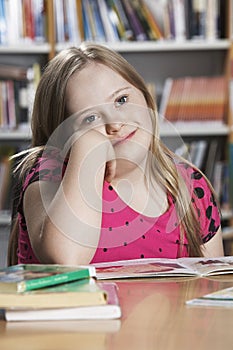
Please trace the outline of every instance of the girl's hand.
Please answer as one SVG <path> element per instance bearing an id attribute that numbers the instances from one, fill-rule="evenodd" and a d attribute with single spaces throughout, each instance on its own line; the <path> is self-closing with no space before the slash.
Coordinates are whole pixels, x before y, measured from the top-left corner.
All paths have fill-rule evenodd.
<path id="1" fill-rule="evenodd" d="M 105 181 L 109 182 L 110 183 L 113 179 L 115 177 L 116 165 L 116 160 L 114 159 L 106 162 L 105 177 Z"/>
<path id="2" fill-rule="evenodd" d="M 116 167 L 115 151 L 111 143 L 107 137 L 103 134 L 95 129 L 91 129 L 83 133 L 76 132 L 69 140 L 65 146 L 66 152 L 68 148 L 72 148 L 72 153 L 74 152 L 80 156 L 81 154 L 81 158 L 85 163 L 89 159 L 93 159 L 92 161 L 96 162 L 96 168 L 103 166 L 105 161 L 105 169 L 104 178 L 107 182 L 111 182 L 115 175 Z"/>

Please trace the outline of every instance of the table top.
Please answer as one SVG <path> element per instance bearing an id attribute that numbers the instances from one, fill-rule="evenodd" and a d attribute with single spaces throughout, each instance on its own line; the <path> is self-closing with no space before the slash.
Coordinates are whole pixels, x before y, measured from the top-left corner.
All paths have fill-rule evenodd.
<path id="1" fill-rule="evenodd" d="M 233 277 L 228 276 L 214 279 L 198 278 L 178 279 L 156 279 L 148 278 L 133 280 L 125 280 L 117 281 L 121 306 L 123 315 L 121 320 L 80 321 L 10 322 L 0 321 L 0 349 L 5 350 L 46 350 L 87 349 L 96 350 L 100 349 L 119 350 L 129 349 L 152 350 L 167 350 L 208 349 L 215 350 L 232 348 L 233 340 L 233 309 L 210 307 L 190 307 L 185 305 L 185 301 L 217 290 L 233 286 Z"/>

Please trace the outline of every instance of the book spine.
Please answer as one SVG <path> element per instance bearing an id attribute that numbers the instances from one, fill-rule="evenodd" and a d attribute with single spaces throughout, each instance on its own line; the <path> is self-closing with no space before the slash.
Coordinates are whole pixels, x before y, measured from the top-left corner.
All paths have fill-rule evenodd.
<path id="1" fill-rule="evenodd" d="M 110 19 L 109 14 L 109 10 L 106 2 L 104 1 L 106 0 L 97 0 L 100 13 L 100 15 L 103 25 L 106 37 L 106 41 L 111 42 L 119 42 L 120 40 L 117 30 Z"/>
<path id="2" fill-rule="evenodd" d="M 64 5 L 66 8 L 67 20 L 67 24 L 68 38 L 69 42 L 77 44 L 77 43 L 81 42 L 81 36 L 78 21 L 79 19 L 77 15 L 77 5 L 76 0 L 67 0 L 64 4 Z"/>
<path id="3" fill-rule="evenodd" d="M 197 1 L 193 0 L 187 0 L 190 1 L 190 19 L 191 27 L 190 34 L 191 38 L 196 39 L 204 39 L 206 34 L 206 0 L 201 0 Z"/>
<path id="4" fill-rule="evenodd" d="M 125 39 L 128 40 L 134 40 L 134 34 L 131 26 L 125 12 L 124 8 L 122 4 L 122 0 L 114 0 L 115 7 L 118 14 L 120 20 L 124 28 L 125 34 Z"/>
<path id="5" fill-rule="evenodd" d="M 65 32 L 64 25 L 65 27 L 64 20 L 63 1 L 61 0 L 52 0 L 54 1 L 55 19 L 56 42 L 59 43 L 63 43 L 65 40 Z"/>
<path id="6" fill-rule="evenodd" d="M 97 0 L 90 0 L 90 4 L 93 17 L 94 21 L 95 33 L 94 39 L 98 42 L 105 42 L 106 40 L 105 32 L 100 14 L 98 5 Z"/>
<path id="7" fill-rule="evenodd" d="M 82 11 L 83 11 L 82 8 L 82 0 L 76 0 L 76 14 L 78 26 L 79 33 L 80 37 L 80 41 L 83 41 L 84 39 L 84 27 Z"/>
<path id="8" fill-rule="evenodd" d="M 32 8 L 34 20 L 34 28 L 35 36 L 34 38 L 35 42 L 42 43 L 46 41 L 48 39 L 46 39 L 45 12 L 45 7 L 44 0 L 33 0 L 33 6 Z"/>
<path id="9" fill-rule="evenodd" d="M 23 0 L 23 4 L 24 20 L 24 39 L 26 40 L 33 41 L 35 37 L 34 26 L 34 18 L 32 10 L 32 1 L 30 0 Z"/>
<path id="10" fill-rule="evenodd" d="M 83 17 L 84 31 L 84 37 L 86 41 L 92 41 L 93 39 L 93 30 L 92 26 L 91 17 L 92 14 L 90 13 L 89 2 L 86 0 L 82 0 L 82 13 Z"/>
<path id="11" fill-rule="evenodd" d="M 18 284 L 18 292 L 23 292 L 31 290 L 38 289 L 49 286 L 52 286 L 57 284 L 61 284 L 82 279 L 93 277 L 95 276 L 95 271 L 94 267 L 89 267 L 85 269 L 85 268 L 78 271 L 70 271 L 65 273 L 61 273 L 49 276 L 36 279 L 29 280 L 23 281 L 24 282 Z"/>
<path id="12" fill-rule="evenodd" d="M 127 0 L 122 0 L 122 3 L 124 7 L 126 14 L 134 32 L 134 34 L 136 38 L 136 40 L 140 41 L 144 41 L 147 40 L 147 37 L 145 32 L 138 18 L 133 6 L 132 7 L 132 3 Z"/>
<path id="13" fill-rule="evenodd" d="M 5 1 L 1 0 L 0 3 L 0 44 L 2 45 L 7 44 L 7 31 L 6 14 Z"/>

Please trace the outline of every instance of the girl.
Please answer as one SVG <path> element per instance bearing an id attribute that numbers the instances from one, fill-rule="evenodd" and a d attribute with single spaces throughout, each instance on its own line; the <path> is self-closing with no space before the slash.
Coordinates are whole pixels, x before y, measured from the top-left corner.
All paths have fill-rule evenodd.
<path id="1" fill-rule="evenodd" d="M 200 171 L 183 159 L 178 159 L 161 141 L 159 137 L 156 106 L 143 80 L 129 63 L 118 54 L 103 46 L 83 43 L 79 48 L 73 47 L 63 51 L 50 61 L 43 74 L 38 87 L 35 99 L 32 120 L 32 147 L 19 163 L 17 167 L 21 184 L 17 205 L 17 214 L 14 218 L 14 224 L 9 245 L 8 263 L 42 263 L 83 264 L 126 259 L 157 257 L 162 258 L 173 258 L 189 256 L 202 256 L 211 257 L 223 255 L 223 251 L 219 212 L 211 185 Z"/>

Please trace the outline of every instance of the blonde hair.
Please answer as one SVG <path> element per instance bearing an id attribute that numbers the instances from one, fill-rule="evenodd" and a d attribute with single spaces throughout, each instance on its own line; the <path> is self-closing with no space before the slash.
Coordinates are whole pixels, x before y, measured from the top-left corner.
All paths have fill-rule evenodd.
<path id="1" fill-rule="evenodd" d="M 183 178 L 178 172 L 174 159 L 175 155 L 163 144 L 159 136 L 156 105 L 143 79 L 131 65 L 119 54 L 104 46 L 89 43 L 82 43 L 79 48 L 73 47 L 64 50 L 55 56 L 47 65 L 43 73 L 37 89 L 34 104 L 32 118 L 32 146 L 18 167 L 21 177 L 25 175 L 36 159 L 39 152 L 43 150 L 50 137 L 55 130 L 68 116 L 66 108 L 66 87 L 70 77 L 76 72 L 81 71 L 89 62 L 94 62 L 103 64 L 116 72 L 136 88 L 142 92 L 146 101 L 148 107 L 152 112 L 154 118 L 153 122 L 154 126 L 154 135 L 151 146 L 151 150 L 156 160 L 156 165 L 151 161 L 151 178 L 156 178 L 156 181 L 172 195 L 181 224 L 182 232 L 180 239 L 180 250 L 184 239 L 184 232 L 186 232 L 189 245 L 189 256 L 202 256 L 201 246 L 202 242 L 200 232 L 200 225 L 192 204 L 190 204 L 190 194 Z"/>

